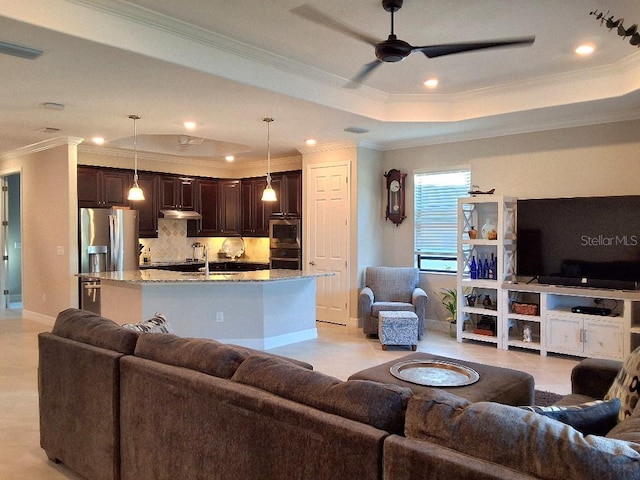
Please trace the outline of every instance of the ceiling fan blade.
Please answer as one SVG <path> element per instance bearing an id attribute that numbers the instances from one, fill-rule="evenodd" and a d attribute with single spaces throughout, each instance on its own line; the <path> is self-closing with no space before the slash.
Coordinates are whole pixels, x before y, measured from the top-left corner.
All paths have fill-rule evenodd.
<path id="1" fill-rule="evenodd" d="M 333 30 L 364 42 L 375 47 L 379 40 L 371 36 L 357 30 L 352 27 L 337 20 L 316 9 L 312 6 L 308 4 L 304 4 L 291 10 L 292 13 L 319 25 Z"/>
<path id="2" fill-rule="evenodd" d="M 358 74 L 345 85 L 345 88 L 358 88 L 364 81 L 373 71 L 376 68 L 384 62 L 378 59 L 376 60 L 364 65 Z"/>
<path id="3" fill-rule="evenodd" d="M 489 41 L 471 42 L 416 47 L 412 47 L 414 51 L 422 51 L 427 57 L 432 58 L 471 51 L 485 49 L 524 45 L 530 45 L 534 43 L 535 36 L 502 40 Z"/>

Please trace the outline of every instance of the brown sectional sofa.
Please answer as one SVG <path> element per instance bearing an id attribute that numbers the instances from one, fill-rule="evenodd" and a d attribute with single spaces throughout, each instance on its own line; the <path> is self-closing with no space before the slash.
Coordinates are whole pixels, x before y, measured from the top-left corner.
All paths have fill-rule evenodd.
<path id="1" fill-rule="evenodd" d="M 409 389 L 365 380 L 342 381 L 314 371 L 308 364 L 210 340 L 181 338 L 168 334 L 138 334 L 91 313 L 72 309 L 60 313 L 51 333 L 40 334 L 39 388 L 40 392 L 41 444 L 48 456 L 88 479 L 333 479 L 515 479 L 536 478 L 513 462 L 491 461 L 430 437 L 424 419 L 438 412 L 431 407 L 440 394 L 451 395 L 444 399 L 457 405 L 468 401 L 439 390 L 414 396 Z M 592 383 L 581 395 L 600 394 L 587 370 L 599 367 L 598 361 L 588 361 L 582 371 L 578 367 L 575 381 L 585 377 Z M 492 442 L 480 432 L 467 431 L 466 444 Z M 634 478 L 618 476 L 632 468 L 626 464 L 606 478 Z M 634 443 L 618 441 L 617 447 L 629 454 Z M 564 476 L 562 480 L 594 478 L 583 474 L 579 477 Z M 640 436 L 636 423 L 627 434 Z M 494 408 L 519 409 L 485 402 Z M 615 374 L 620 365 L 608 365 Z M 438 417 L 427 425 L 447 420 Z"/>

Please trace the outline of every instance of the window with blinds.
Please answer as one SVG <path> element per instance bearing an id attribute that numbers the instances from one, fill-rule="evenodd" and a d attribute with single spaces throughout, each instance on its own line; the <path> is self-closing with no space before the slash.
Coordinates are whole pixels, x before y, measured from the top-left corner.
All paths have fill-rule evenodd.
<path id="1" fill-rule="evenodd" d="M 415 233 L 414 246 L 419 269 L 424 271 L 448 273 L 456 273 L 457 267 L 457 252 L 458 198 L 467 197 L 470 189 L 471 173 L 470 169 L 427 173 L 418 173 L 414 175 L 414 191 Z"/>

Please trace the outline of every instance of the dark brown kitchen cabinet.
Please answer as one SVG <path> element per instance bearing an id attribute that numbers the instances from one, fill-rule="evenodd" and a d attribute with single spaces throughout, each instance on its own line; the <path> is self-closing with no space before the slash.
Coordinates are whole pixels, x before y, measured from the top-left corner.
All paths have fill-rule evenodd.
<path id="1" fill-rule="evenodd" d="M 219 180 L 215 179 L 208 179 L 198 178 L 195 183 L 196 210 L 201 214 L 202 218 L 198 220 L 189 220 L 187 223 L 187 235 L 191 237 L 203 237 L 219 235 L 220 225 L 218 212 L 220 203 L 219 198 Z"/>
<path id="2" fill-rule="evenodd" d="M 144 194 L 146 200 L 138 201 L 130 201 L 130 208 L 135 209 L 139 211 L 139 238 L 158 238 L 158 217 L 157 175 L 147 172 L 139 172 L 138 183 Z"/>
<path id="3" fill-rule="evenodd" d="M 187 235 L 191 237 L 222 236 L 233 236 L 240 235 L 241 223 L 241 180 L 209 179 L 200 178 L 195 181 L 196 210 L 201 214 L 202 219 L 188 221 L 187 230 Z"/>
<path id="4" fill-rule="evenodd" d="M 78 166 L 77 175 L 78 206 L 90 208 L 106 208 L 114 206 L 124 207 L 128 205 L 128 192 L 133 182 L 133 176 L 131 171 L 98 167 L 86 166 Z"/>
<path id="5" fill-rule="evenodd" d="M 241 180 L 241 211 L 242 223 L 242 236 L 264 237 L 268 236 L 268 222 L 272 207 L 271 203 L 261 201 L 262 193 L 266 185 L 266 177 L 250 178 Z"/>
<path id="6" fill-rule="evenodd" d="M 272 207 L 271 216 L 277 218 L 301 218 L 302 210 L 302 171 L 291 171 L 287 172 L 277 173 L 272 175 L 272 185 L 276 193 L 278 200 Z"/>
<path id="7" fill-rule="evenodd" d="M 195 181 L 193 178 L 165 175 L 159 176 L 159 209 L 180 210 L 195 210 L 195 200 L 196 196 L 195 187 Z"/>
<path id="8" fill-rule="evenodd" d="M 220 216 L 219 233 L 225 236 L 240 235 L 241 231 L 241 184 L 240 180 L 220 180 L 220 199 L 219 210 Z"/>

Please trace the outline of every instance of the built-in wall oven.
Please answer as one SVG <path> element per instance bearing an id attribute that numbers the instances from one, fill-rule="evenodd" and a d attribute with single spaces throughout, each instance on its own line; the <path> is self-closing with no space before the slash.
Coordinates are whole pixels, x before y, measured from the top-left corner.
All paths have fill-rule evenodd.
<path id="1" fill-rule="evenodd" d="M 301 226 L 300 219 L 272 219 L 269 223 L 270 255 L 270 268 L 275 269 L 289 269 L 300 270 L 302 267 L 301 242 Z"/>

